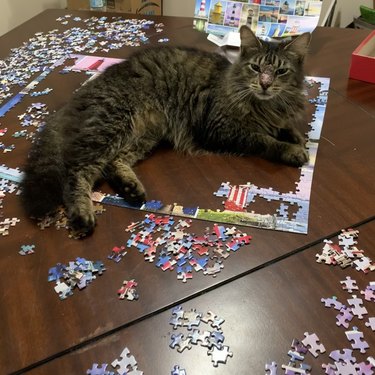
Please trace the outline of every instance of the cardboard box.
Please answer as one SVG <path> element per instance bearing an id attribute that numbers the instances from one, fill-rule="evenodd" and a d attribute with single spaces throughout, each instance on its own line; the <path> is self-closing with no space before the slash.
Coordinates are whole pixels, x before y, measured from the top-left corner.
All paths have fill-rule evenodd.
<path id="1" fill-rule="evenodd" d="M 132 13 L 131 0 L 107 0 L 107 10 L 111 12 L 131 13 Z"/>
<path id="2" fill-rule="evenodd" d="M 162 13 L 162 0 L 154 0 L 150 1 L 144 0 L 131 0 L 131 5 L 132 13 L 150 15 L 161 15 Z"/>
<path id="3" fill-rule="evenodd" d="M 162 0 L 151 0 L 153 1 L 145 0 L 107 0 L 107 11 L 112 12 L 129 13 L 151 15 L 162 15 Z M 90 0 L 67 0 L 67 8 L 73 10 L 90 10 Z"/>
<path id="4" fill-rule="evenodd" d="M 67 0 L 67 9 L 76 10 L 89 10 L 90 8 L 90 1 L 88 0 Z"/>
<path id="5" fill-rule="evenodd" d="M 375 83 L 375 30 L 370 33 L 370 34 L 355 50 L 352 54 L 351 65 L 349 74 L 350 78 L 368 82 Z"/>

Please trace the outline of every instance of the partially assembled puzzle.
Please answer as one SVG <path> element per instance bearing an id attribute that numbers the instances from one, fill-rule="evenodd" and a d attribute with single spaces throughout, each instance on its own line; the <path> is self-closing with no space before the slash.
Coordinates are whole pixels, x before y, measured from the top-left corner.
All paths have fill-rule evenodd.
<path id="1" fill-rule="evenodd" d="M 307 234 L 308 230 L 308 223 L 310 199 L 313 175 L 319 142 L 328 96 L 329 78 L 306 77 L 306 87 L 317 86 L 319 95 L 310 99 L 310 103 L 314 105 L 314 111 L 311 122 L 309 123 L 310 129 L 307 134 L 307 147 L 310 161 L 300 168 L 300 179 L 295 183 L 296 187 L 294 191 L 288 191 L 280 192 L 272 188 L 259 186 L 255 181 L 237 185 L 225 181 L 213 194 L 223 200 L 224 210 L 217 210 L 197 207 L 192 201 L 190 206 L 185 207 L 177 203 L 167 203 L 157 200 L 148 201 L 141 207 L 132 207 L 122 198 L 117 195 L 103 194 L 96 192 L 91 196 L 93 200 L 100 203 L 144 210 L 159 213 L 167 213 L 173 215 L 200 219 L 210 221 L 284 231 Z M 250 209 L 255 200 L 262 200 L 263 203 L 270 202 L 268 214 L 260 214 Z M 277 209 L 272 208 L 275 202 L 279 203 Z"/>

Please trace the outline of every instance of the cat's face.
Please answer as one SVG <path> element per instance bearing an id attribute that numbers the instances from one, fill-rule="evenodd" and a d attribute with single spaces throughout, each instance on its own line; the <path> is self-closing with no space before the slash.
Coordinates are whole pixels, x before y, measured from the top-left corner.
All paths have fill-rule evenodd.
<path id="1" fill-rule="evenodd" d="M 306 33 L 298 37 L 289 44 L 280 44 L 276 45 L 259 41 L 248 27 L 245 26 L 240 29 L 241 35 L 241 61 L 240 59 L 242 78 L 244 83 L 252 92 L 253 96 L 260 100 L 269 100 L 285 92 L 291 91 L 299 86 L 300 82 L 303 78 L 302 73 L 302 65 L 303 59 L 310 41 L 310 34 Z"/>

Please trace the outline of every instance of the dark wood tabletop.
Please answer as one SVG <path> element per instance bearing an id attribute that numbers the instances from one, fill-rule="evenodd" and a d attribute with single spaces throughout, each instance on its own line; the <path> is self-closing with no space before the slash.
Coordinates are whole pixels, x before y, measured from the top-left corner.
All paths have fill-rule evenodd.
<path id="1" fill-rule="evenodd" d="M 325 238 L 335 240 L 341 229 L 353 227 L 359 230 L 358 244 L 368 257 L 375 258 L 374 242 L 375 194 L 375 154 L 373 150 L 375 107 L 374 85 L 348 79 L 351 53 L 367 35 L 369 31 L 328 28 L 317 28 L 313 35 L 310 51 L 306 61 L 306 75 L 331 78 L 327 109 L 314 172 L 307 235 L 236 226 L 252 236 L 251 243 L 230 256 L 219 274 L 214 278 L 198 272 L 186 284 L 176 279 L 176 272 L 165 272 L 146 262 L 136 249 L 130 249 L 122 261 L 117 264 L 106 259 L 113 247 L 125 245 L 130 234 L 124 230 L 130 223 L 145 219 L 145 212 L 110 206 L 99 216 L 96 230 L 92 236 L 83 240 L 70 239 L 65 229 L 47 228 L 42 230 L 24 215 L 17 194 L 7 194 L 3 201 L 2 216 L 21 220 L 6 236 L 1 236 L 0 277 L 2 289 L 0 293 L 0 372 L 6 374 L 14 373 L 47 374 L 82 374 L 95 363 L 111 363 L 127 346 L 138 361 L 138 369 L 147 374 L 169 374 L 176 363 L 186 370 L 187 374 L 263 374 L 265 364 L 274 361 L 279 364 L 279 373 L 283 373 L 280 365 L 288 363 L 287 353 L 293 338 L 303 339 L 305 332 L 315 332 L 327 348 L 327 353 L 317 358 L 306 356 L 306 363 L 312 365 L 314 373 L 322 373 L 321 364 L 331 362 L 327 355 L 333 350 L 351 347 L 345 336 L 345 329 L 335 325 L 336 310 L 325 308 L 319 299 L 334 295 L 344 302 L 351 295 L 341 289 L 340 281 L 351 275 L 362 290 L 374 279 L 373 274 L 315 263 L 315 254 L 321 251 Z M 241 183 L 256 175 L 265 186 L 294 190 L 297 175 L 295 169 L 255 158 L 217 155 L 185 156 L 166 148 L 160 148 L 149 158 L 135 167 L 150 197 L 168 202 L 193 203 L 202 206 L 217 205 L 217 198 L 212 194 L 223 181 Z M 172 308 L 181 304 L 185 310 L 195 309 L 199 312 L 213 311 L 224 318 L 223 330 L 225 341 L 234 357 L 214 368 L 207 353 L 207 348 L 197 347 L 179 353 L 169 347 L 170 337 L 174 332 L 169 322 Z M 59 263 L 67 263 L 78 257 L 104 261 L 107 270 L 82 291 L 74 291 L 74 295 L 61 302 L 47 279 L 49 268 Z M 55 19 L 69 13 L 63 10 L 49 10 L 44 12 L 0 38 L 0 58 L 5 58 L 12 48 L 18 48 L 36 33 L 65 27 Z M 163 38 L 169 38 L 169 44 L 192 46 L 216 52 L 217 47 L 206 40 L 205 34 L 195 31 L 190 18 L 154 17 L 155 21 L 164 23 Z M 39 98 L 27 98 L 0 119 L 1 126 L 10 129 L 0 141 L 17 145 L 14 151 L 1 154 L 1 163 L 12 168 L 22 167 L 31 142 L 11 138 L 11 133 L 19 129 L 17 116 Z M 58 109 L 80 83 L 80 77 L 66 78 L 58 74 L 51 74 L 39 88 L 53 87 L 54 92 L 43 98 L 50 111 Z M 138 281 L 139 301 L 118 300 L 117 291 L 125 279 Z M 359 319 L 355 318 L 355 323 L 364 333 L 370 348 L 364 356 L 356 351 L 357 363 L 375 353 L 374 333 Z M 194 219 L 190 231 L 201 235 L 211 223 Z M 107 56 L 125 58 L 133 51 L 134 47 L 125 47 L 109 52 Z M 35 244 L 35 254 L 21 257 L 18 252 L 22 244 Z M 365 318 L 375 315 L 374 302 L 365 302 L 369 313 Z M 94 14 L 89 12 L 68 12 L 84 18 Z M 151 45 L 157 44 L 158 34 L 150 38 Z"/>

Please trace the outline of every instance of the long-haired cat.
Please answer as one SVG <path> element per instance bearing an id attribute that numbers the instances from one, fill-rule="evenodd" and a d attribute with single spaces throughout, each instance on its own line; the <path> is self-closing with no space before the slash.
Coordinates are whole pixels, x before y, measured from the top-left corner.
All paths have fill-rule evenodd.
<path id="1" fill-rule="evenodd" d="M 162 141 L 169 141 L 176 150 L 192 153 L 202 150 L 240 154 L 256 154 L 268 159 L 297 167 L 308 161 L 308 155 L 304 146 L 304 138 L 294 127 L 303 118 L 305 101 L 303 93 L 303 62 L 310 40 L 310 34 L 306 33 L 286 44 L 270 44 L 257 39 L 247 26 L 240 28 L 241 50 L 238 60 L 232 64 L 218 54 L 185 48 L 163 47 L 146 49 L 133 55 L 126 61 L 110 67 L 98 78 L 88 83 L 75 93 L 69 102 L 48 119 L 46 127 L 41 131 L 33 145 L 24 171 L 25 175 L 21 184 L 23 204 L 28 215 L 40 218 L 64 205 L 68 215 L 70 227 L 76 235 L 87 235 L 93 231 L 95 224 L 91 194 L 94 183 L 101 178 L 106 178 L 116 191 L 132 204 L 143 204 L 146 191 L 132 169 L 135 163 L 144 158 Z"/>

